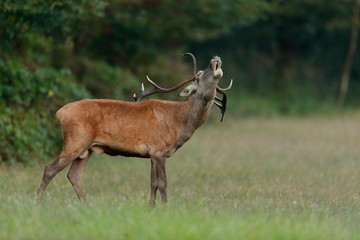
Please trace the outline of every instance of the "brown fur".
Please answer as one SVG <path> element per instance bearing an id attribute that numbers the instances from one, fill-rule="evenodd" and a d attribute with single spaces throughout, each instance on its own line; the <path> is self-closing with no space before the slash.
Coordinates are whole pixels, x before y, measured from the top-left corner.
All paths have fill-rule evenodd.
<path id="1" fill-rule="evenodd" d="M 62 127 L 64 142 L 64 148 L 62 152 L 75 151 L 75 147 L 80 150 L 83 152 L 89 149 L 91 145 L 95 143 L 96 147 L 115 152 L 122 153 L 118 155 L 130 156 L 149 157 L 160 151 L 169 150 L 173 147 L 174 140 L 178 138 L 181 131 L 181 127 L 188 121 L 189 101 L 176 102 L 155 100 L 147 100 L 139 102 L 129 102 L 110 100 L 97 100 L 85 99 L 64 106 L 57 112 L 56 117 Z"/>

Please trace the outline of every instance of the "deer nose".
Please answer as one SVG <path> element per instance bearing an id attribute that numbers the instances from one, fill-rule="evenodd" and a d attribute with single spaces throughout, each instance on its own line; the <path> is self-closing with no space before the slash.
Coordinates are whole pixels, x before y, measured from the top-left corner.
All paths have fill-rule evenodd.
<path id="1" fill-rule="evenodd" d="M 217 56 L 213 56 L 212 60 L 221 61 L 221 58 Z"/>
<path id="2" fill-rule="evenodd" d="M 221 66 L 222 62 L 220 57 L 216 56 L 214 56 L 211 61 L 211 65 L 213 70 L 215 71 L 219 69 L 220 67 L 221 69 Z"/>

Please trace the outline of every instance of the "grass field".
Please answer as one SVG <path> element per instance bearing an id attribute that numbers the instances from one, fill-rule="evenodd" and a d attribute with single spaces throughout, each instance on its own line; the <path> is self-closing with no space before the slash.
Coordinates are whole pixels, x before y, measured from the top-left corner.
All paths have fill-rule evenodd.
<path id="1" fill-rule="evenodd" d="M 0 239 L 186 239 L 315 239 L 360 239 L 360 113 L 342 116 L 294 118 L 248 119 L 227 119 L 221 124 L 216 121 L 207 124 L 198 130 L 190 141 L 167 161 L 169 205 L 162 207 L 159 198 L 155 209 L 148 208 L 150 163 L 147 159 L 99 156 L 92 156 L 83 176 L 83 187 L 88 199 L 86 204 L 79 203 L 73 190 L 66 177 L 66 170 L 59 174 L 49 186 L 41 204 L 35 203 L 35 191 L 40 181 L 45 163 L 40 166 L 26 167 L 22 166 L 0 167 Z"/>

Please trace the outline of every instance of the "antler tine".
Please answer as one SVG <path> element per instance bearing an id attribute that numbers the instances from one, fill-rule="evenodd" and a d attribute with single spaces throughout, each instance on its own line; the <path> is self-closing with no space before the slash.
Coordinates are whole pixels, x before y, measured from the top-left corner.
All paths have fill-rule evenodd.
<path id="1" fill-rule="evenodd" d="M 216 96 L 215 95 L 215 99 L 221 102 L 222 100 L 220 97 Z"/>
<path id="2" fill-rule="evenodd" d="M 195 80 L 196 70 L 196 60 L 195 56 L 191 53 L 184 53 L 183 56 L 184 56 L 188 55 L 192 57 L 193 61 L 193 76 L 189 77 L 182 82 L 171 88 L 163 88 L 158 85 L 154 82 L 147 76 L 146 77 L 149 82 L 155 87 L 153 88 L 155 89 L 146 91 L 145 92 L 144 87 L 142 83 L 141 90 L 141 94 L 137 96 L 136 92 L 133 96 L 134 101 L 139 101 L 143 98 L 150 95 L 157 93 L 168 93 L 176 90 L 186 84 L 194 80 Z"/>
<path id="3" fill-rule="evenodd" d="M 187 52 L 189 53 L 184 53 L 183 56 L 186 56 L 187 55 L 192 57 L 193 61 L 193 74 L 196 75 L 196 60 L 195 56 L 191 53 Z"/>
<path id="4" fill-rule="evenodd" d="M 231 78 L 231 81 L 228 87 L 223 89 L 217 86 L 216 91 L 222 94 L 223 95 L 222 98 L 215 96 L 215 99 L 220 102 L 221 103 L 219 103 L 215 101 L 214 102 L 216 105 L 217 106 L 220 108 L 222 116 L 221 118 L 221 122 L 223 121 L 225 112 L 226 112 L 226 108 L 227 98 L 226 91 L 230 89 L 231 89 L 233 81 Z"/>
<path id="5" fill-rule="evenodd" d="M 215 105 L 219 107 L 220 108 L 222 108 L 222 104 L 217 102 L 218 101 L 214 101 Z M 223 119 L 223 118 L 222 117 L 222 119 Z"/>
<path id="6" fill-rule="evenodd" d="M 233 80 L 232 78 L 228 87 L 223 89 L 224 88 L 217 87 L 217 90 L 226 91 L 230 90 L 232 86 L 233 82 Z"/>
<path id="7" fill-rule="evenodd" d="M 221 121 L 220 119 L 221 123 L 223 121 L 226 110 L 227 97 L 225 93 L 226 92 L 219 92 L 223 94 L 223 98 L 222 99 L 216 96 L 216 100 L 220 101 L 220 103 L 218 103 L 218 102 L 214 100 L 214 103 L 220 108 L 222 116 L 221 117 Z"/>
<path id="8" fill-rule="evenodd" d="M 184 85 L 194 80 L 194 77 L 192 76 L 188 78 L 171 88 L 165 88 L 161 87 L 154 82 L 147 76 L 146 76 L 148 81 L 154 86 L 154 89 L 146 91 L 145 92 L 142 84 L 142 89 L 141 94 L 137 95 L 136 92 L 133 96 L 134 101 L 139 101 L 143 98 L 150 95 L 157 93 L 168 93 L 174 91 L 178 89 Z"/>

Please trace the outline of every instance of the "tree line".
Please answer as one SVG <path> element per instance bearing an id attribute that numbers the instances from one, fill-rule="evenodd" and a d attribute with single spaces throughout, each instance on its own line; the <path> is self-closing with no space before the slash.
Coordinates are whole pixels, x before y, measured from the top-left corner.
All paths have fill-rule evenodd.
<path id="1" fill-rule="evenodd" d="M 0 0 L 0 122 L 0 162 L 34 162 L 49 156 L 55 156 L 61 145 L 61 138 L 55 122 L 54 115 L 57 109 L 68 102 L 87 97 L 129 100 L 148 74 L 162 85 L 168 86 L 181 80 L 191 73 L 190 66 L 180 57 L 183 52 L 191 51 L 197 56 L 199 69 L 206 66 L 210 58 L 216 54 L 222 57 L 224 65 L 224 81 L 234 79 L 234 89 L 229 101 L 230 113 L 239 115 L 250 114 L 305 114 L 324 109 L 335 107 L 340 95 L 341 105 L 354 108 L 359 105 L 360 84 L 358 66 L 360 61 L 356 54 L 358 21 L 357 2 L 348 0 L 331 1 L 321 0 L 294 0 L 290 1 L 274 0 L 225 0 L 220 2 L 212 0 L 183 0 L 179 1 L 157 0 L 79 0 L 75 1 L 61 0 L 56 1 L 42 0 Z M 340 82 L 347 84 L 346 91 L 340 91 Z M 347 72 L 348 80 L 341 78 Z"/>

